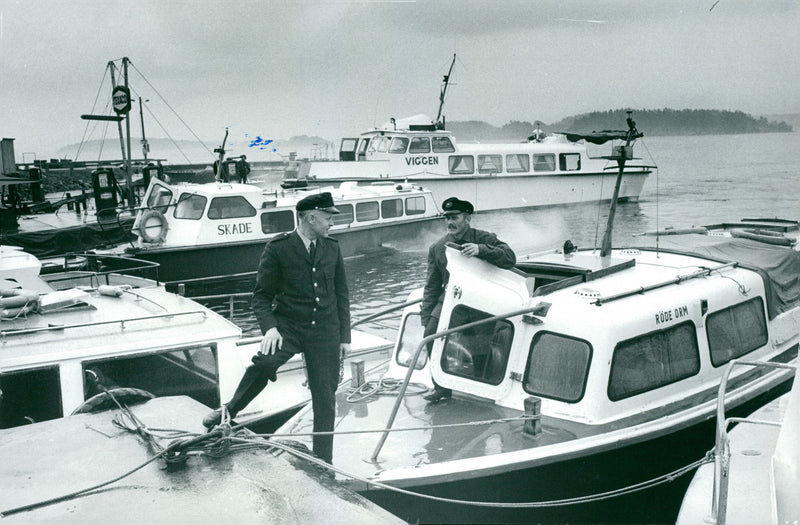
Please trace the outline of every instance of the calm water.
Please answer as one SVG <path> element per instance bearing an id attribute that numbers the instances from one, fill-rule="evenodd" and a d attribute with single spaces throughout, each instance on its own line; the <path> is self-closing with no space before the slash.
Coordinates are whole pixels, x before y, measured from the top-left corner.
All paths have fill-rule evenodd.
<path id="1" fill-rule="evenodd" d="M 617 210 L 613 237 L 615 244 L 633 242 L 632 234 L 667 227 L 683 227 L 751 217 L 777 217 L 800 220 L 800 133 L 781 134 L 674 137 L 645 137 L 637 142 L 634 155 L 659 167 L 647 180 L 639 202 L 622 204 Z M 581 247 L 598 246 L 603 236 L 609 206 L 591 204 L 540 210 L 480 213 L 473 217 L 472 226 L 495 232 L 518 253 L 559 246 L 568 238 Z M 403 303 L 410 291 L 424 284 L 427 248 L 435 237 L 401 245 L 388 244 L 387 249 L 346 260 L 346 265 L 351 293 L 353 319 L 357 319 L 391 305 Z M 258 329 L 246 300 L 235 304 L 234 320 L 250 335 L 258 335 Z M 387 319 L 382 327 L 371 326 L 366 330 L 391 338 L 394 319 Z M 217 286 L 205 293 L 222 293 L 234 290 L 229 286 Z M 594 147 L 592 155 L 608 154 L 608 147 Z M 212 307 L 222 312 L 228 312 L 228 304 L 212 303 Z M 238 284 L 237 291 L 250 291 L 252 283 Z"/>

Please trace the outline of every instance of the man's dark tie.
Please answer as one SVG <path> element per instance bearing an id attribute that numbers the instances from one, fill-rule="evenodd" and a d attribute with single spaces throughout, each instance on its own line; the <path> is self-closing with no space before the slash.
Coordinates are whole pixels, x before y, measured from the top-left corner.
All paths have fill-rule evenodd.
<path id="1" fill-rule="evenodd" d="M 315 241 L 311 241 L 309 247 L 309 252 L 312 263 L 313 262 L 315 257 L 316 245 Z"/>

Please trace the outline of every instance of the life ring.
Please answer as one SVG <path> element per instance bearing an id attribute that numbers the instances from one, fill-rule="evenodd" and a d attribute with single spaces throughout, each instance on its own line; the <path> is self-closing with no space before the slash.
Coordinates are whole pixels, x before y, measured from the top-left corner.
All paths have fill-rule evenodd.
<path id="1" fill-rule="evenodd" d="M 153 209 L 148 209 L 143 212 L 139 218 L 137 231 L 140 237 L 145 243 L 164 243 L 169 226 L 165 216 L 160 211 Z"/>
<path id="2" fill-rule="evenodd" d="M 95 395 L 85 401 L 74 410 L 71 415 L 97 412 L 117 407 L 114 398 L 121 404 L 134 404 L 138 402 L 143 402 L 155 398 L 155 395 L 147 391 L 136 388 L 119 387 L 108 390 Z"/>
<path id="3" fill-rule="evenodd" d="M 781 233 L 768 230 L 754 229 L 733 229 L 731 232 L 731 237 L 744 238 L 768 244 L 782 246 L 790 246 L 793 244 L 793 240 L 782 235 Z"/>

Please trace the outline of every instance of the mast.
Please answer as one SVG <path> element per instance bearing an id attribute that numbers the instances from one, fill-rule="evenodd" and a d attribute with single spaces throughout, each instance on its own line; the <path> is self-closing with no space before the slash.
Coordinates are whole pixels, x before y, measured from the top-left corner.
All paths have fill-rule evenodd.
<path id="1" fill-rule="evenodd" d="M 129 202 L 128 201 L 129 208 L 133 209 L 135 206 L 135 196 L 132 182 L 131 165 L 131 148 L 130 125 L 130 111 L 127 111 L 125 115 L 127 140 L 127 148 L 128 154 L 125 160 L 126 183 Z M 123 65 L 124 85 L 128 94 L 128 100 L 130 101 L 128 77 L 128 65 L 129 61 L 128 57 L 123 57 L 122 61 Z"/>
<path id="2" fill-rule="evenodd" d="M 123 131 L 122 128 L 121 119 L 117 119 L 117 122 L 119 135 L 121 151 L 123 161 L 126 162 L 127 157 L 125 148 Z M 115 71 L 115 65 L 113 61 L 109 61 L 107 65 L 110 72 L 112 93 L 113 95 L 113 90 L 116 86 Z"/>
<path id="3" fill-rule="evenodd" d="M 602 242 L 600 256 L 601 258 L 608 257 L 611 251 L 612 234 L 613 226 L 617 204 L 625 163 L 628 158 L 632 158 L 632 144 L 635 139 L 644 135 L 637 131 L 635 122 L 631 118 L 632 111 L 628 110 L 626 120 L 628 127 L 625 146 L 614 148 L 614 154 L 608 158 L 617 160 L 619 170 L 616 181 L 606 229 Z"/>
<path id="4" fill-rule="evenodd" d="M 214 149 L 214 152 L 219 154 L 218 161 L 218 165 L 216 170 L 215 177 L 216 182 L 221 182 L 221 173 L 223 168 L 223 164 L 225 152 L 225 145 L 229 131 L 227 126 L 225 130 L 225 135 L 221 146 Z"/>
<path id="5" fill-rule="evenodd" d="M 143 157 L 145 162 L 147 161 L 147 155 L 149 151 L 149 145 L 146 138 L 145 134 L 145 130 L 143 116 L 143 101 L 142 96 L 139 96 L 140 115 L 140 119 L 142 136 L 142 141 L 141 139 Z"/>
<path id="6" fill-rule="evenodd" d="M 437 115 L 435 122 L 436 127 L 440 129 L 444 129 L 444 123 L 440 123 L 446 91 L 448 86 L 451 74 L 456 60 L 456 54 L 454 53 L 453 59 L 447 74 L 443 78 L 443 85 L 440 92 L 440 103 Z"/>

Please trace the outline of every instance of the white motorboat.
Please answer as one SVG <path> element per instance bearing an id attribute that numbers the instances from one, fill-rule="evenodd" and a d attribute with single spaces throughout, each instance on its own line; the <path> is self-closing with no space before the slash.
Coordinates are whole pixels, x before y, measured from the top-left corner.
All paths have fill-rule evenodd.
<path id="1" fill-rule="evenodd" d="M 40 276 L 41 261 L 17 248 L 0 247 L 0 350 L 0 428 L 8 428 L 94 410 L 112 403 L 108 390 L 118 398 L 130 402 L 162 396 L 187 395 L 212 408 L 232 395 L 244 371 L 259 348 L 258 339 L 242 339 L 241 329 L 210 309 L 179 295 L 167 292 L 154 281 L 133 274 L 153 269 L 152 264 L 132 259 L 84 254 L 89 266 L 98 271 L 71 271 Z M 279 371 L 279 381 L 258 398 L 238 417 L 239 422 L 285 417 L 310 400 L 302 361 L 299 355 Z M 353 334 L 353 356 L 359 359 L 386 359 L 391 342 L 356 330 Z M 349 378 L 350 365 L 345 363 L 343 380 Z"/>
<path id="2" fill-rule="evenodd" d="M 297 222 L 295 206 L 299 200 L 313 193 L 329 191 L 341 213 L 336 215 L 330 233 L 339 242 L 344 256 L 354 255 L 399 241 L 417 238 L 428 230 L 432 232 L 438 229 L 439 210 L 430 192 L 416 185 L 385 182 L 359 186 L 352 182 L 330 187 L 285 190 L 270 192 L 253 185 L 223 182 L 170 185 L 154 177 L 143 199 L 143 206 L 138 212 L 132 229 L 138 238 L 134 245 L 125 249 L 125 254 L 159 263 L 161 281 L 173 281 L 242 273 L 255 273 L 265 243 L 276 236 L 295 229 Z"/>
<path id="3" fill-rule="evenodd" d="M 683 500 L 677 522 L 681 525 L 700 523 L 731 524 L 786 524 L 800 521 L 800 504 L 797 497 L 797 490 L 800 485 L 800 458 L 797 445 L 800 441 L 800 388 L 795 366 L 795 377 L 791 391 L 771 401 L 744 418 L 726 418 L 723 405 L 719 403 L 720 412 L 717 416 L 717 437 L 714 460 L 699 467 L 695 474 Z M 729 366 L 756 367 L 776 366 L 768 362 L 732 362 Z M 719 394 L 722 399 L 726 392 L 724 381 Z M 734 423 L 738 424 L 732 430 L 727 427 Z"/>
<path id="4" fill-rule="evenodd" d="M 612 199 L 607 229 L 600 249 L 579 250 L 569 241 L 561 249 L 518 257 L 515 269 L 500 269 L 481 260 L 463 256 L 456 245 L 447 248 L 449 278 L 437 333 L 424 338 L 416 305 L 405 312 L 391 362 L 385 370 L 364 376 L 366 386 L 401 384 L 387 396 L 341 395 L 333 457 L 339 479 L 408 521 L 456 522 L 559 521 L 661 521 L 673 519 L 679 505 L 662 485 L 697 467 L 713 444 L 711 421 L 717 411 L 717 390 L 727 363 L 735 359 L 760 360 L 780 364 L 796 364 L 800 334 L 800 259 L 797 221 L 756 219 L 687 230 L 669 230 L 635 238 L 636 245 L 612 249 L 611 235 L 617 199 Z M 723 405 L 729 410 L 746 410 L 764 396 L 774 395 L 793 377 L 787 369 L 778 368 L 733 370 Z M 280 434 L 307 434 L 312 428 L 311 410 L 303 409 L 279 430 Z M 427 403 L 412 385 L 430 386 L 431 377 L 453 396 L 437 403 Z M 615 193 L 619 190 L 628 152 L 621 151 Z M 638 132 L 630 119 L 626 148 Z M 432 343 L 430 361 L 425 350 Z"/>
<path id="5" fill-rule="evenodd" d="M 587 143 L 602 144 L 614 140 L 625 140 L 627 132 L 557 133 L 546 134 L 537 128 L 526 140 L 510 143 L 458 143 L 452 133 L 445 129 L 442 108 L 445 93 L 450 77 L 448 72 L 442 89 L 439 112 L 435 120 L 423 115 L 391 120 L 380 127 L 368 130 L 358 136 L 342 139 L 338 161 L 314 161 L 301 165 L 298 175 L 285 180 L 284 185 L 307 184 L 327 184 L 345 181 L 370 182 L 384 180 L 406 181 L 421 185 L 431 190 L 437 203 L 453 196 L 473 202 L 478 211 L 552 206 L 578 203 L 611 201 L 618 165 L 605 156 L 591 156 Z M 617 199 L 621 201 L 637 201 L 647 178 L 655 166 L 631 158 L 626 167 Z"/>

